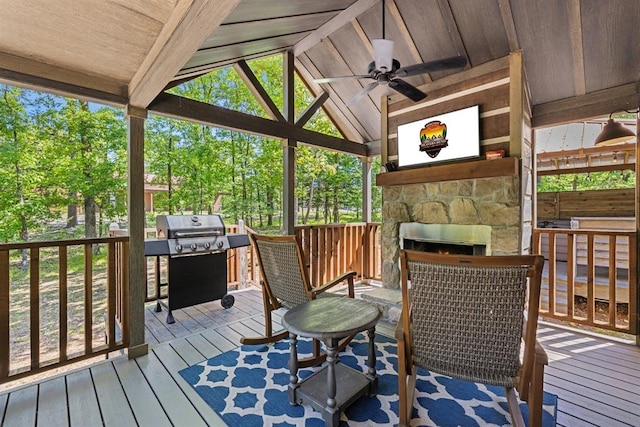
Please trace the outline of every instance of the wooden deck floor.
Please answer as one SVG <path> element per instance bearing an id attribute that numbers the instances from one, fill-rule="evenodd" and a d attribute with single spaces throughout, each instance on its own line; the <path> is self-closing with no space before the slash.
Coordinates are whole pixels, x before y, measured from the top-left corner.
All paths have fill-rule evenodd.
<path id="1" fill-rule="evenodd" d="M 147 338 L 150 345 L 150 354 L 135 360 L 115 357 L 32 384 L 24 385 L 0 394 L 0 425 L 5 426 L 85 426 L 104 425 L 122 427 L 139 425 L 146 426 L 207 426 L 223 425 L 218 416 L 178 375 L 179 370 L 238 346 L 240 336 L 262 334 L 264 322 L 260 291 L 252 289 L 233 293 L 237 303 L 226 311 L 216 302 L 174 312 L 176 324 L 166 325 L 166 312 L 156 313 L 153 305 L 149 305 L 146 314 Z M 559 395 L 558 426 L 640 426 L 640 348 L 543 323 L 539 329 L 539 337 L 551 358 L 545 377 L 545 390 Z M 377 331 L 392 336 L 393 325 L 381 324 Z"/>

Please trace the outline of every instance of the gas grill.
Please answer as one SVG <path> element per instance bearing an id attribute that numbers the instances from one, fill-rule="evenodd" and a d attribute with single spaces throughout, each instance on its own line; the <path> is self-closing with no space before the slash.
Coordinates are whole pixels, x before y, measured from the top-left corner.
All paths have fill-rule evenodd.
<path id="1" fill-rule="evenodd" d="M 167 323 L 174 323 L 173 310 L 220 299 L 223 308 L 230 308 L 234 303 L 233 295 L 227 295 L 227 250 L 250 245 L 249 238 L 243 234 L 226 234 L 226 229 L 220 215 L 161 215 L 156 218 L 158 238 L 145 240 L 145 256 L 168 256 L 168 307 Z M 160 286 L 157 286 L 157 312 L 161 311 L 160 298 Z"/>

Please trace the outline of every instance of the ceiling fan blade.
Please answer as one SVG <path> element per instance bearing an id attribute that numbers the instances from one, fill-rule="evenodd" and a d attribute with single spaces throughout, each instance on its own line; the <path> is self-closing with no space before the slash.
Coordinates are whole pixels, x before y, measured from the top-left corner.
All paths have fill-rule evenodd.
<path id="1" fill-rule="evenodd" d="M 427 73 L 447 70 L 466 66 L 468 60 L 463 56 L 455 56 L 453 57 L 445 58 L 433 61 L 408 66 L 400 68 L 396 71 L 395 75 L 399 77 L 404 77 Z"/>
<path id="2" fill-rule="evenodd" d="M 343 80 L 363 79 L 368 78 L 374 78 L 370 75 L 369 74 L 365 75 L 359 75 L 343 76 L 331 77 L 315 79 L 313 81 L 320 84 L 325 83 L 330 83 Z"/>
<path id="3" fill-rule="evenodd" d="M 419 101 L 425 98 L 427 95 L 410 84 L 400 79 L 396 78 L 391 80 L 388 85 L 393 89 L 412 100 L 415 102 Z"/>
<path id="4" fill-rule="evenodd" d="M 358 102 L 374 89 L 377 85 L 378 87 L 378 83 L 379 82 L 375 81 L 373 82 L 368 84 L 355 96 L 349 101 L 345 105 L 349 106 L 353 105 Z"/>

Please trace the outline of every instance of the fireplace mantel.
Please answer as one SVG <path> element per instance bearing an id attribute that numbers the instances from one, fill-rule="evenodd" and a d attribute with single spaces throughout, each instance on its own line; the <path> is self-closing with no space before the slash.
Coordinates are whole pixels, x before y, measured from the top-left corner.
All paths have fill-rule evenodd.
<path id="1" fill-rule="evenodd" d="M 504 158 L 491 160 L 480 160 L 468 162 L 417 168 L 391 172 L 381 173 L 376 176 L 376 185 L 384 187 L 456 180 L 486 178 L 504 176 L 519 176 L 520 165 L 518 157 L 508 157 Z"/>

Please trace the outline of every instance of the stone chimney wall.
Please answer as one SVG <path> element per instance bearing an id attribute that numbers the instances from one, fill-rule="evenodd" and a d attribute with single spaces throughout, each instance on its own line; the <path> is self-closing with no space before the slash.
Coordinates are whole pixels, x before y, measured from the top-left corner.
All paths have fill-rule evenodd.
<path id="1" fill-rule="evenodd" d="M 505 176 L 479 179 L 469 179 L 383 187 L 382 256 L 382 276 L 383 286 L 390 288 L 400 288 L 399 252 L 400 248 L 399 235 L 399 224 L 405 222 L 414 222 L 444 224 L 485 225 L 492 226 L 491 237 L 492 255 L 518 254 L 521 232 L 521 189 L 519 176 Z"/>

